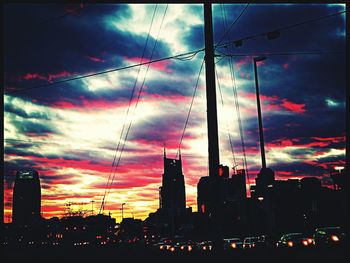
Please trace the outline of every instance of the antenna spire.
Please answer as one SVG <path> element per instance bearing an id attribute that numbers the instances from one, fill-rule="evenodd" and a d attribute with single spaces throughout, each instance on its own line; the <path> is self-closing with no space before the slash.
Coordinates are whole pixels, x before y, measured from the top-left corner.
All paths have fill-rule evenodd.
<path id="1" fill-rule="evenodd" d="M 166 158 L 166 150 L 165 141 L 164 144 L 164 158 Z"/>

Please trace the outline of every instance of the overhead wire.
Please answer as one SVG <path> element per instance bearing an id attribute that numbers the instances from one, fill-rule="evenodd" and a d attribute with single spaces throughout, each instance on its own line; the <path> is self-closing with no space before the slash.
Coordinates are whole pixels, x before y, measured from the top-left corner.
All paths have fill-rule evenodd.
<path id="1" fill-rule="evenodd" d="M 180 61 L 182 56 L 191 55 L 195 53 L 197 54 L 205 50 L 203 47 L 202 49 L 198 49 L 198 50 L 185 53 L 167 57 L 158 59 L 151 60 L 141 63 L 126 66 L 112 69 L 98 72 L 84 75 L 58 81 L 52 82 L 46 84 L 19 89 L 6 92 L 5 91 L 5 95 L 8 94 L 13 94 L 26 91 L 29 90 L 47 87 L 72 81 L 91 77 L 109 73 L 119 71 L 150 64 L 159 62 L 171 59 L 176 59 L 181 58 L 179 59 Z"/>
<path id="2" fill-rule="evenodd" d="M 248 192 L 250 192 L 250 181 L 248 168 L 246 156 L 244 139 L 243 132 L 243 128 L 240 114 L 239 99 L 238 101 L 237 89 L 234 72 L 234 66 L 233 68 L 232 58 L 230 58 L 229 68 L 230 70 L 230 74 L 232 85 L 232 90 L 233 92 L 235 105 L 238 123 L 239 128 L 239 132 L 241 141 L 241 145 L 243 154 L 243 166 L 247 180 L 248 186 Z M 223 13 L 224 15 L 224 19 L 226 22 L 226 18 L 225 9 Z M 228 46 L 229 50 L 230 52 L 230 46 L 229 48 Z"/>
<path id="3" fill-rule="evenodd" d="M 197 78 L 194 90 L 191 101 L 189 109 L 185 123 L 180 140 L 178 147 L 178 149 L 175 159 L 180 154 L 180 150 L 181 150 L 182 143 L 185 133 L 188 123 L 192 108 L 194 100 L 198 86 L 199 81 L 203 67 L 205 60 L 204 58 L 203 58 L 199 72 Z"/>
<path id="4" fill-rule="evenodd" d="M 237 22 L 245 12 L 249 6 L 251 4 L 249 3 L 248 3 L 241 12 L 231 24 L 228 28 L 225 21 L 224 24 L 225 31 L 224 33 L 218 42 L 214 47 L 214 49 L 221 44 L 221 43 L 225 38 L 228 33 L 229 33 L 232 28 Z M 220 5 L 221 11 L 222 15 L 223 13 L 223 4 Z M 226 18 L 226 13 L 225 16 Z"/>
<path id="5" fill-rule="evenodd" d="M 129 100 L 128 106 L 120 135 L 120 136 L 115 152 L 114 158 L 112 164 L 111 170 L 109 175 L 104 195 L 102 200 L 100 209 L 99 213 L 103 212 L 104 208 L 105 198 L 107 193 L 107 189 L 111 188 L 110 187 L 112 174 L 116 159 L 120 146 L 123 136 L 125 127 L 129 113 L 131 105 L 133 99 L 139 76 L 141 68 L 141 65 L 138 69 L 137 75 L 135 79 L 132 91 Z M 156 4 L 154 8 L 153 14 L 152 16 L 150 25 L 145 43 L 140 61 L 140 65 L 142 63 L 144 58 L 149 39 L 154 20 L 155 15 L 157 10 L 158 4 Z"/>
<path id="6" fill-rule="evenodd" d="M 237 166 L 236 159 L 235 157 L 233 144 L 229 128 L 228 122 L 227 121 L 229 120 L 226 120 L 226 127 L 230 145 L 231 152 L 233 160 L 233 167 L 235 167 Z M 222 94 L 221 87 L 217 70 L 217 68 L 215 65 L 215 73 L 221 99 L 223 110 L 225 110 L 225 106 L 224 101 Z M 223 4 L 220 5 L 221 9 L 221 14 L 224 27 L 226 34 L 229 30 L 227 27 L 226 15 L 223 8 Z M 231 25 L 230 28 L 235 24 L 242 15 L 248 6 L 250 4 L 248 4 L 244 10 L 241 13 L 234 21 Z M 226 35 L 225 33 L 224 36 L 220 39 L 224 39 Z"/>
<path id="7" fill-rule="evenodd" d="M 275 28 L 275 29 L 252 35 L 241 38 L 236 40 L 221 44 L 216 45 L 216 47 L 226 47 L 235 44 L 235 42 L 240 41 L 249 40 L 260 37 L 265 36 L 272 32 L 279 32 L 287 30 L 303 25 L 307 24 L 326 19 L 345 13 L 346 13 L 346 9 L 345 11 L 342 11 L 326 15 L 311 19 L 300 22 L 286 26 L 282 27 Z"/>
<path id="8" fill-rule="evenodd" d="M 181 54 L 171 56 L 163 58 L 152 60 L 145 62 L 112 69 L 94 73 L 84 75 L 58 81 L 52 82 L 46 84 L 35 86 L 5 92 L 5 94 L 13 94 L 39 88 L 49 87 L 50 86 L 67 82 L 77 80 L 108 73 L 129 69 L 131 68 L 159 62 L 170 59 L 186 60 L 186 56 L 190 56 L 196 54 L 205 50 L 205 48 Z M 215 45 L 216 51 L 218 47 L 219 48 L 226 47 L 232 45 L 237 41 L 241 41 L 255 38 L 266 35 L 271 32 L 278 30 L 281 31 L 309 23 L 310 23 L 345 13 L 347 11 L 343 11 L 339 12 L 330 14 L 320 17 L 308 20 L 294 24 L 288 26 L 282 27 L 276 29 L 261 33 L 248 36 L 243 38 L 228 42 L 217 45 Z M 185 56 L 185 59 L 180 58 Z"/>
<path id="9" fill-rule="evenodd" d="M 332 51 L 326 50 L 328 51 L 304 51 L 284 52 L 251 52 L 243 54 L 244 53 L 240 53 L 234 54 L 236 53 L 230 54 L 219 52 L 223 55 L 219 55 L 222 57 L 238 57 L 257 56 L 263 56 L 261 55 L 270 56 L 281 56 L 300 55 L 332 55 L 336 54 L 341 55 L 345 53 L 344 51 Z"/>
<path id="10" fill-rule="evenodd" d="M 116 165 L 114 171 L 110 186 L 105 199 L 105 204 L 107 201 L 107 197 L 111 190 L 111 185 L 112 187 L 116 174 L 117 170 L 119 166 L 123 151 L 124 151 L 125 144 L 127 140 L 132 124 L 133 119 L 131 119 L 125 137 L 123 141 L 122 147 L 120 151 L 119 157 Z M 159 35 L 168 9 L 168 3 L 165 8 L 161 22 L 153 47 L 150 58 L 150 60 L 152 60 L 155 49 L 158 42 Z M 137 99 L 134 107 L 134 111 L 133 114 L 135 114 L 141 95 L 145 82 L 148 71 L 150 67 L 150 64 L 148 64 L 146 70 L 143 80 L 143 81 L 139 90 Z"/>
<path id="11" fill-rule="evenodd" d="M 234 168 L 237 164 L 234 152 L 232 139 L 231 136 L 229 129 L 228 123 L 226 121 L 226 127 L 229 140 L 231 151 L 233 162 Z M 221 99 L 221 101 L 222 105 L 224 111 L 225 109 L 225 107 L 223 98 L 222 94 L 221 87 L 217 70 L 216 66 L 215 69 L 215 73 L 218 85 L 219 92 Z"/>

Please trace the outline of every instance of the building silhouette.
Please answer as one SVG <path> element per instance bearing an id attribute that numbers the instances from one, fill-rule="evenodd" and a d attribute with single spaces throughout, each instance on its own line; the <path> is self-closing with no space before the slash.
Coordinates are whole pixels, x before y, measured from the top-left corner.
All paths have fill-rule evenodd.
<path id="1" fill-rule="evenodd" d="M 229 167 L 221 165 L 219 167 L 218 177 L 201 177 L 197 187 L 197 201 L 198 211 L 203 231 L 208 231 L 209 238 L 223 238 L 219 236 L 224 235 L 239 234 L 243 230 L 246 223 L 246 174 L 245 170 L 240 170 L 234 171 L 230 178 L 229 173 Z M 220 235 L 217 237 L 213 237 L 216 235 Z"/>
<path id="2" fill-rule="evenodd" d="M 162 176 L 162 185 L 159 189 L 159 194 L 160 192 L 159 199 L 159 205 L 160 209 L 170 209 L 176 211 L 180 211 L 185 209 L 186 207 L 185 191 L 184 176 L 182 172 L 181 152 L 179 156 L 179 160 L 174 159 L 170 159 L 166 157 L 165 148 L 164 150 L 164 172 Z"/>
<path id="3" fill-rule="evenodd" d="M 41 192 L 39 175 L 37 171 L 31 170 L 21 170 L 17 171 L 13 193 L 13 201 L 12 218 L 12 222 L 16 224 L 33 224 L 39 222 L 41 218 Z"/>
<path id="4" fill-rule="evenodd" d="M 162 185 L 159 189 L 159 209 L 154 213 L 150 213 L 146 221 L 151 225 L 157 228 L 157 231 L 165 235 L 173 236 L 179 233 L 188 226 L 192 212 L 192 207 L 186 208 L 186 202 L 185 189 L 184 176 L 182 172 L 182 167 L 181 152 L 179 155 L 179 159 L 171 159 L 166 157 L 166 153 L 164 148 L 163 164 L 164 162 L 164 171 L 162 175 Z"/>

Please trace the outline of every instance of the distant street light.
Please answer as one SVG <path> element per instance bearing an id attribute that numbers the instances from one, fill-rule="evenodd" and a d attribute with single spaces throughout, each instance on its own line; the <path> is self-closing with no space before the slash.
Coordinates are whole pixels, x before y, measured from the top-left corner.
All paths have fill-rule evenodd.
<path id="1" fill-rule="evenodd" d="M 126 203 L 122 203 L 121 209 L 122 213 L 122 222 L 123 220 L 123 208 Z"/>
<path id="2" fill-rule="evenodd" d="M 254 57 L 254 70 L 255 76 L 256 92 L 257 104 L 258 116 L 259 128 L 260 144 L 261 154 L 262 164 L 262 168 L 266 168 L 266 162 L 264 146 L 263 126 L 262 121 L 261 111 L 260 100 L 259 87 L 258 80 L 257 67 L 256 63 L 264 60 L 267 58 L 264 56 Z"/>
<path id="3" fill-rule="evenodd" d="M 338 171 L 339 171 L 340 174 L 342 169 L 343 170 L 345 167 L 343 166 L 335 166 L 334 169 Z"/>

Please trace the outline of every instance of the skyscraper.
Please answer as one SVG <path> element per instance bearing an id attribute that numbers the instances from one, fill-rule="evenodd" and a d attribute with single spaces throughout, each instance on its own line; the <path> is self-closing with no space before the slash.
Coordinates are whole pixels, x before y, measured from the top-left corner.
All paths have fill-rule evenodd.
<path id="1" fill-rule="evenodd" d="M 37 222 L 40 218 L 41 204 L 41 192 L 39 176 L 37 171 L 31 170 L 21 170 L 17 171 L 13 193 L 13 201 L 12 222 L 18 224 L 29 224 Z"/>
<path id="2" fill-rule="evenodd" d="M 162 176 L 162 185 L 160 188 L 160 209 L 172 209 L 176 211 L 184 210 L 186 207 L 185 191 L 184 176 L 182 170 L 181 153 L 179 157 L 179 160 L 166 158 L 166 154 L 164 149 L 164 172 Z"/>

